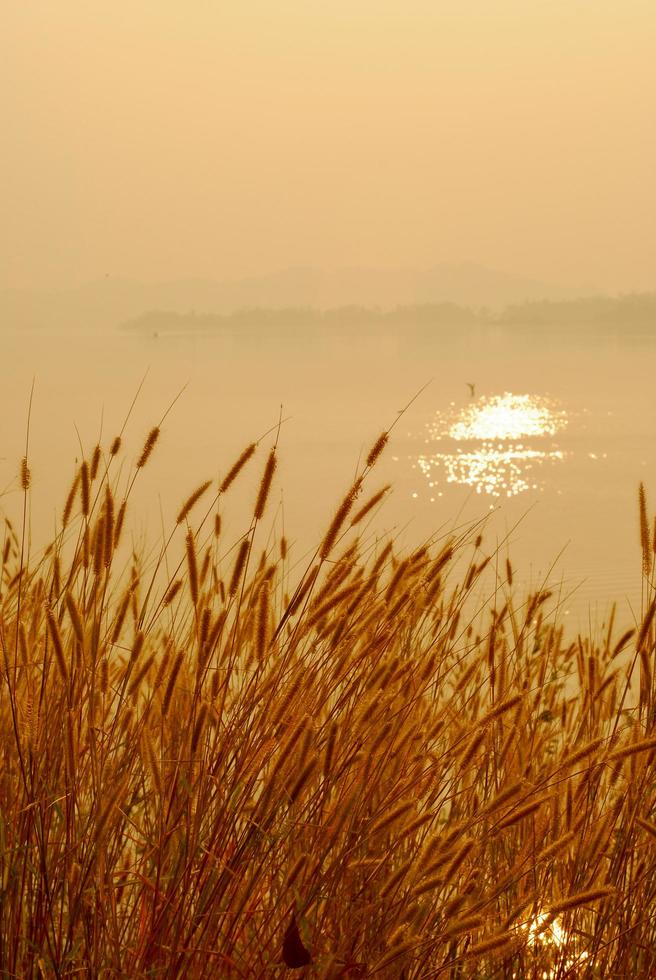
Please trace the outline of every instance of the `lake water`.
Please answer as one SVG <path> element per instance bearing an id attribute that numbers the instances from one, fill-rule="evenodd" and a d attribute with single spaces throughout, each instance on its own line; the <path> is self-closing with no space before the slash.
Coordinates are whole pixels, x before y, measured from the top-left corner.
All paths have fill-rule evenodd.
<path id="1" fill-rule="evenodd" d="M 282 404 L 279 471 L 271 517 L 293 543 L 298 559 L 319 539 L 362 454 L 425 384 L 425 388 L 395 425 L 389 446 L 369 480 L 371 492 L 390 481 L 394 488 L 368 533 L 393 532 L 408 546 L 461 523 L 486 518 L 484 547 L 510 554 L 519 581 L 536 586 L 547 577 L 562 590 L 562 614 L 575 624 L 601 623 L 611 599 L 618 599 L 625 620 L 639 610 L 641 580 L 636 488 L 642 480 L 656 502 L 655 392 L 656 338 L 590 338 L 589 334 L 476 331 L 460 335 L 386 335 L 317 331 L 272 335 L 266 332 L 150 336 L 118 330 L 109 332 L 17 331 L 5 326 L 0 334 L 3 370 L 0 394 L 0 504 L 10 516 L 18 517 L 20 500 L 16 475 L 23 450 L 29 390 L 36 378 L 31 426 L 32 536 L 35 549 L 45 541 L 63 504 L 81 443 L 88 452 L 101 434 L 106 446 L 120 429 L 142 378 L 147 375 L 126 431 L 128 458 L 135 459 L 146 434 L 185 385 L 185 389 L 163 425 L 161 442 L 135 488 L 132 526 L 151 540 L 173 521 L 181 501 L 200 481 L 223 474 L 243 447 L 276 425 Z M 225 504 L 226 532 L 236 536 L 256 494 L 260 466 L 252 464 Z"/>

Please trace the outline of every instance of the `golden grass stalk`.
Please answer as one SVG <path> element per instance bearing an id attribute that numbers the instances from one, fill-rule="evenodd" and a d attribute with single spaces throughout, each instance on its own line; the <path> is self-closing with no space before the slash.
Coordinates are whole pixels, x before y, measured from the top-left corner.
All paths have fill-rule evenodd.
<path id="1" fill-rule="evenodd" d="M 513 811 L 498 823 L 496 829 L 500 831 L 504 830 L 514 825 L 532 815 L 546 802 L 552 798 L 549 794 L 536 800 L 532 801 Z"/>
<path id="2" fill-rule="evenodd" d="M 81 614 L 74 595 L 70 591 L 66 593 L 66 605 L 78 644 L 83 645 L 84 641 L 84 631 Z"/>
<path id="3" fill-rule="evenodd" d="M 46 616 L 50 635 L 58 669 L 65 684 L 68 684 L 68 669 L 61 635 L 58 623 L 51 606 L 47 604 L 46 609 Z"/>
<path id="4" fill-rule="evenodd" d="M 472 532 L 405 552 L 398 541 L 356 538 L 331 562 L 340 534 L 353 525 L 359 480 L 342 501 L 310 567 L 290 562 L 279 513 L 266 528 L 251 520 L 233 550 L 212 537 L 210 514 L 197 535 L 166 535 L 166 551 L 134 543 L 119 562 L 115 552 L 135 472 L 120 466 L 119 447 L 78 468 L 65 519 L 49 548 L 21 561 L 21 535 L 8 520 L 0 523 L 0 653 L 2 660 L 0 818 L 0 946 L 7 975 L 146 976 L 152 974 L 259 976 L 276 969 L 292 913 L 303 935 L 308 978 L 359 970 L 383 977 L 492 974 L 550 969 L 548 930 L 560 912 L 584 915 L 580 929 L 567 931 L 557 962 L 579 965 L 578 954 L 587 952 L 585 968 L 601 976 L 651 976 L 656 927 L 650 909 L 656 834 L 652 708 L 654 614 L 648 610 L 635 639 L 643 690 L 618 691 L 621 670 L 610 664 L 634 634 L 615 637 L 613 616 L 599 633 L 571 637 L 544 600 L 546 587 L 526 598 L 510 572 L 500 586 Z M 69 523 L 84 480 L 88 499 L 77 529 Z M 465 596 L 467 578 L 481 582 L 480 596 Z"/>
<path id="5" fill-rule="evenodd" d="M 180 578 L 173 581 L 167 590 L 163 599 L 163 604 L 165 607 L 170 605 L 175 599 L 183 585 L 183 579 Z"/>
<path id="6" fill-rule="evenodd" d="M 317 756 L 313 754 L 308 758 L 292 784 L 288 790 L 289 799 L 291 803 L 297 802 L 303 792 L 306 788 L 312 776 L 318 767 L 318 760 Z"/>
<path id="7" fill-rule="evenodd" d="M 246 537 L 241 542 L 235 560 L 228 590 L 230 597 L 236 594 L 240 584 L 250 549 L 250 538 Z"/>
<path id="8" fill-rule="evenodd" d="M 302 852 L 296 859 L 290 868 L 286 880 L 286 887 L 291 888 L 300 876 L 308 864 L 309 856 L 306 852 Z"/>
<path id="9" fill-rule="evenodd" d="M 191 527 L 186 534 L 186 551 L 187 567 L 189 590 L 194 607 L 198 607 L 199 593 L 199 587 L 198 570 L 195 541 L 195 537 Z"/>
<path id="10" fill-rule="evenodd" d="M 486 726 L 491 722 L 499 718 L 506 713 L 516 707 L 522 702 L 523 697 L 520 693 L 509 697 L 499 702 L 488 711 L 480 720 L 478 724 L 482 726 Z"/>
<path id="11" fill-rule="evenodd" d="M 377 505 L 381 501 L 391 488 L 388 484 L 369 499 L 356 513 L 351 519 L 350 525 L 353 527 L 361 523 L 364 519 Z"/>
<path id="12" fill-rule="evenodd" d="M 188 498 L 182 506 L 176 518 L 176 524 L 180 524 L 184 522 L 191 511 L 196 504 L 208 490 L 212 481 L 208 480 L 200 485 Z"/>
<path id="13" fill-rule="evenodd" d="M 414 810 L 415 804 L 410 801 L 404 801 L 392 807 L 389 811 L 378 818 L 371 824 L 370 831 L 372 835 L 383 832 L 388 829 L 395 823 L 412 811 Z"/>
<path id="14" fill-rule="evenodd" d="M 389 431 L 384 431 L 378 438 L 369 452 L 366 461 L 367 468 L 373 467 L 387 445 L 389 438 Z"/>
<path id="15" fill-rule="evenodd" d="M 411 951 L 417 943 L 417 939 L 409 939 L 398 943 L 394 946 L 372 966 L 372 975 L 380 973 L 388 968 L 397 960 Z"/>
<path id="16" fill-rule="evenodd" d="M 562 764 L 569 768 L 588 756 L 594 755 L 605 742 L 605 737 L 599 736 L 586 743 L 573 752 L 567 753 L 562 760 Z"/>
<path id="17" fill-rule="evenodd" d="M 146 464 L 152 453 L 160 435 L 160 428 L 157 426 L 151 429 L 146 439 L 140 455 L 136 464 L 137 469 L 143 468 Z"/>
<path id="18" fill-rule="evenodd" d="M 260 484 L 256 501 L 254 512 L 254 520 L 259 521 L 263 516 L 277 464 L 276 450 L 274 446 L 271 450 L 267 460 Z"/>
<path id="19" fill-rule="evenodd" d="M 207 720 L 208 710 L 208 704 L 204 700 L 199 707 L 192 733 L 190 746 L 192 757 L 196 754 L 200 740 L 204 732 Z"/>
<path id="20" fill-rule="evenodd" d="M 236 479 L 243 468 L 253 455 L 256 449 L 256 444 L 252 443 L 246 447 L 239 457 L 227 473 L 219 487 L 219 494 L 225 493 Z"/>
<path id="21" fill-rule="evenodd" d="M 78 470 L 76 473 L 65 502 L 62 519 L 62 524 L 64 528 L 68 525 L 72 511 L 80 480 L 80 473 Z"/>
<path id="22" fill-rule="evenodd" d="M 637 651 L 642 651 L 648 642 L 649 632 L 656 613 L 656 596 L 650 604 L 646 614 L 641 625 L 636 644 Z"/>
<path id="23" fill-rule="evenodd" d="M 31 475 L 26 456 L 21 459 L 21 468 L 20 477 L 21 487 L 23 491 L 27 491 L 29 489 L 31 481 Z"/>
<path id="24" fill-rule="evenodd" d="M 605 886 L 603 887 L 591 889 L 573 894 L 550 906 L 549 911 L 550 915 L 559 915 L 565 912 L 603 900 L 610 897 L 615 893 L 616 889 L 611 886 Z"/>
<path id="25" fill-rule="evenodd" d="M 323 560 L 327 557 L 336 541 L 340 531 L 347 518 L 360 491 L 361 487 L 361 481 L 359 478 L 351 487 L 343 499 L 337 510 L 320 546 L 319 553 L 320 558 Z"/>
<path id="26" fill-rule="evenodd" d="M 178 651 L 172 665 L 162 701 L 162 707 L 161 709 L 163 717 L 167 715 L 170 707 L 172 698 L 180 671 L 184 661 L 184 651 Z"/>
<path id="27" fill-rule="evenodd" d="M 492 935 L 478 943 L 471 946 L 467 951 L 467 955 L 472 958 L 479 957 L 486 953 L 494 951 L 496 953 L 504 952 L 517 943 L 517 934 L 510 931 L 506 931 Z"/>
<path id="28" fill-rule="evenodd" d="M 644 485 L 641 481 L 639 487 L 639 512 L 640 540 L 642 556 L 642 568 L 644 576 L 649 576 L 651 568 L 651 549 L 649 520 L 647 512 L 646 493 Z"/>
<path id="29" fill-rule="evenodd" d="M 556 840 L 546 847 L 539 851 L 536 858 L 536 862 L 546 861 L 565 850 L 572 843 L 576 836 L 575 831 L 569 831 L 562 835 Z"/>
<path id="30" fill-rule="evenodd" d="M 656 839 L 656 823 L 644 817 L 637 815 L 635 819 L 636 819 L 636 823 L 650 835 Z"/>
<path id="31" fill-rule="evenodd" d="M 485 923 L 485 919 L 479 915 L 472 915 L 454 921 L 447 925 L 443 935 L 449 938 L 479 929 L 483 927 Z"/>
<path id="32" fill-rule="evenodd" d="M 451 882 L 459 869 L 467 858 L 471 855 L 477 845 L 473 839 L 465 839 L 462 843 L 451 860 L 446 866 L 443 874 L 445 882 Z"/>
<path id="33" fill-rule="evenodd" d="M 490 814 L 506 805 L 518 795 L 526 791 L 526 784 L 524 780 L 519 780 L 502 789 L 498 792 L 484 809 L 484 812 Z"/>
<path id="34" fill-rule="evenodd" d="M 656 750 L 656 737 L 643 739 L 628 743 L 612 752 L 607 757 L 608 761 L 620 760 L 648 750 L 650 752 Z"/>
<path id="35" fill-rule="evenodd" d="M 83 516 L 88 518 L 90 511 L 90 474 L 88 462 L 83 459 L 80 470 L 80 479 L 81 507 Z"/>
<path id="36" fill-rule="evenodd" d="M 379 899 L 385 899 L 394 892 L 405 880 L 414 863 L 414 858 L 409 858 L 387 877 L 385 881 L 381 884 L 379 895 Z"/>

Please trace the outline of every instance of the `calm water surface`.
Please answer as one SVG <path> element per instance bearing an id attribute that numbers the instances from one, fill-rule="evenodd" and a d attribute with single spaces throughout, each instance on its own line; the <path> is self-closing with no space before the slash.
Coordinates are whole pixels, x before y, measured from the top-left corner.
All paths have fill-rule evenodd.
<path id="1" fill-rule="evenodd" d="M 135 489 L 132 521 L 138 535 L 159 536 L 188 492 L 204 479 L 224 473 L 242 447 L 274 426 L 283 411 L 275 517 L 278 530 L 283 526 L 299 557 L 320 537 L 362 454 L 424 384 L 430 383 L 395 425 L 390 445 L 370 479 L 371 491 L 390 481 L 394 489 L 368 534 L 389 530 L 409 545 L 464 523 L 486 518 L 484 546 L 510 554 L 520 582 L 536 586 L 547 578 L 562 591 L 562 614 L 583 625 L 602 622 L 611 598 L 619 600 L 627 619 L 640 604 L 640 563 L 636 504 L 638 483 L 643 480 L 656 503 L 655 385 L 656 340 L 602 339 L 476 332 L 459 338 L 312 333 L 307 335 L 140 335 L 117 330 L 110 333 L 18 332 L 5 327 L 0 335 L 3 357 L 0 424 L 0 503 L 9 515 L 18 515 L 17 462 L 22 457 L 29 390 L 36 377 L 31 433 L 33 484 L 31 507 L 34 548 L 45 541 L 60 510 L 80 447 L 91 448 L 101 433 L 106 444 L 120 429 L 142 378 L 147 376 L 125 434 L 128 458 L 134 459 L 147 432 L 185 385 L 185 389 L 163 425 L 162 442 Z M 258 467 L 254 466 L 225 507 L 227 533 L 236 536 L 257 491 Z"/>

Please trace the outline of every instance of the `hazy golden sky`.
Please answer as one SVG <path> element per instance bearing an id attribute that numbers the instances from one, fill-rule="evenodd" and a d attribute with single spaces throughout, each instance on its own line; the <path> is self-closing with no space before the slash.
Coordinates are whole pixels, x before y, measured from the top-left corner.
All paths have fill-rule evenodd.
<path id="1" fill-rule="evenodd" d="M 294 265 L 411 267 L 466 260 L 566 283 L 588 283 L 610 289 L 653 288 L 656 251 L 656 2 L 650 0 L 131 0 L 8 0 L 3 5 L 0 77 L 2 113 L 0 282 L 4 285 L 69 285 L 106 274 L 155 279 L 192 275 L 220 278 L 262 273 Z"/>

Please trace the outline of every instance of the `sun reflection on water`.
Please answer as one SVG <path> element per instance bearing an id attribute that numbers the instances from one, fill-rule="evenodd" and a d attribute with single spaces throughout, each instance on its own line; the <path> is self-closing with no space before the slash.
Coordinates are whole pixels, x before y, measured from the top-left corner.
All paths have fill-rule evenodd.
<path id="1" fill-rule="evenodd" d="M 453 403 L 445 413 L 438 411 L 427 425 L 426 448 L 419 456 L 417 461 L 431 488 L 443 482 L 471 486 L 478 492 L 497 497 L 515 495 L 540 486 L 535 470 L 547 461 L 556 462 L 564 459 L 564 453 L 554 441 L 554 436 L 565 428 L 568 422 L 565 410 L 552 400 L 541 396 L 508 393 L 479 398 L 460 410 Z"/>
<path id="2" fill-rule="evenodd" d="M 546 954 L 548 961 L 537 975 L 544 980 L 554 980 L 559 977 L 578 975 L 577 966 L 582 967 L 589 958 L 587 950 L 574 950 L 572 937 L 566 933 L 559 918 L 544 912 L 538 912 L 527 921 L 519 924 L 518 929 L 520 934 L 524 933 L 529 949 Z M 513 977 L 519 976 L 514 972 Z"/>

